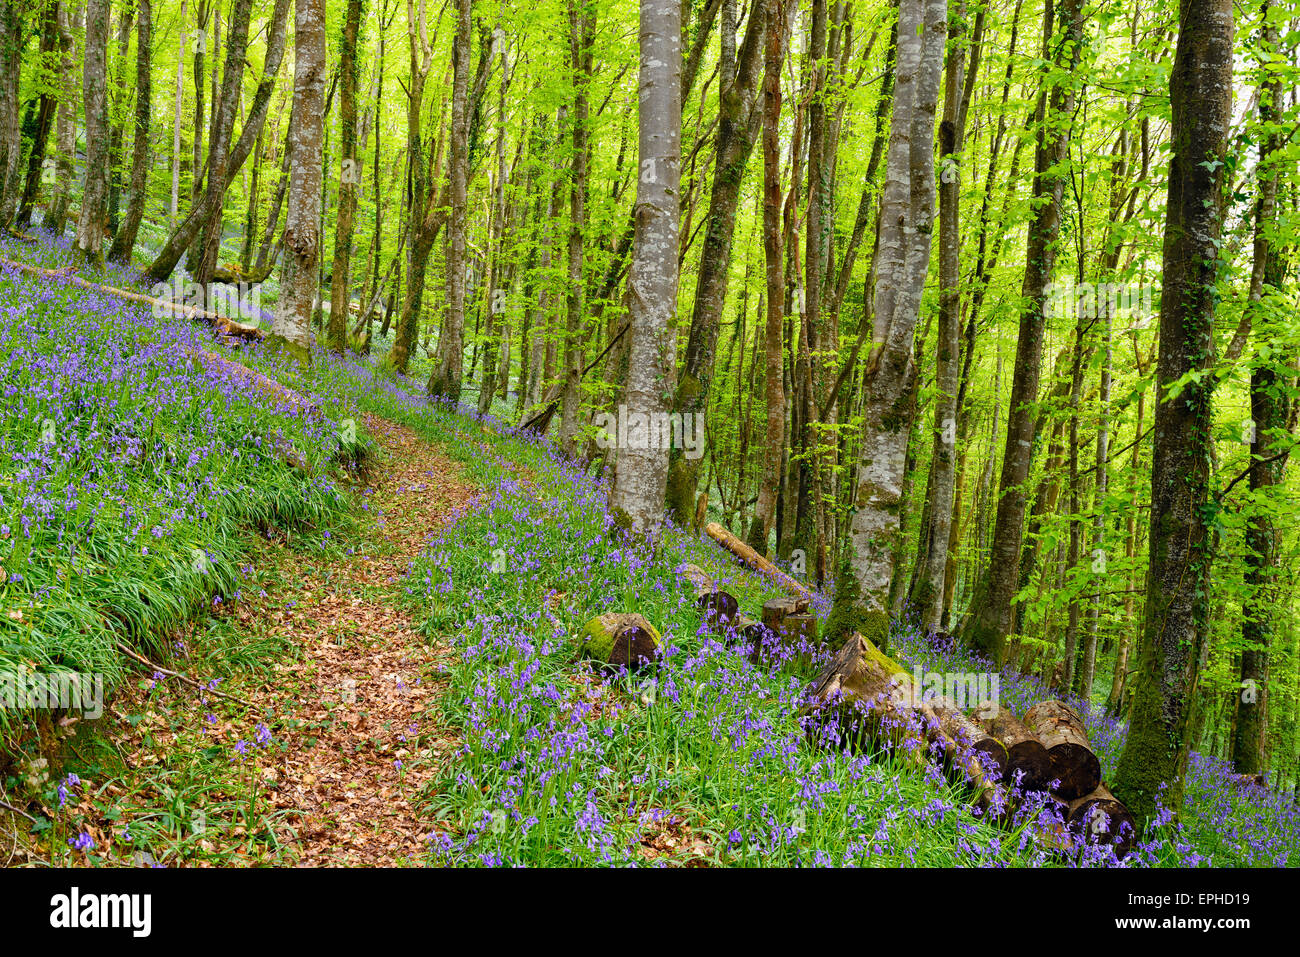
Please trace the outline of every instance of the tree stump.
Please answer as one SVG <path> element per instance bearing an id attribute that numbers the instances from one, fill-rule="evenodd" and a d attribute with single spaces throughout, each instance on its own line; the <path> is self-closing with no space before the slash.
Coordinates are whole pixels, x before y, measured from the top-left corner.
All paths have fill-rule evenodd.
<path id="1" fill-rule="evenodd" d="M 726 591 L 717 588 L 715 581 L 703 569 L 693 564 L 687 564 L 678 571 L 688 587 L 693 590 L 696 597 L 696 607 L 701 613 L 709 631 L 716 634 L 724 634 L 738 623 L 740 616 L 739 601 Z"/>
<path id="2" fill-rule="evenodd" d="M 580 653 L 609 668 L 625 667 L 632 671 L 639 670 L 657 659 L 662 639 L 657 629 L 641 615 L 628 613 L 607 613 L 589 621 L 584 628 Z"/>
<path id="3" fill-rule="evenodd" d="M 1051 764 L 1051 777 L 1060 781 L 1053 793 L 1069 802 L 1093 792 L 1101 782 L 1101 769 L 1099 760 L 1089 745 L 1082 719 L 1074 709 L 1061 700 L 1049 700 L 1033 706 L 1025 715 L 1025 724 L 1042 742 L 1047 749 Z"/>

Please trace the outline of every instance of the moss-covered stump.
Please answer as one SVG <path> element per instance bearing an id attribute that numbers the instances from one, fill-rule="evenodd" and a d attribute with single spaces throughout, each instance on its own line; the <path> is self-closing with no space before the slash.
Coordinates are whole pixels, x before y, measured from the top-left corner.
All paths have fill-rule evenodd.
<path id="1" fill-rule="evenodd" d="M 584 628 L 580 653 L 600 665 L 611 668 L 626 667 L 633 672 L 657 660 L 662 639 L 658 630 L 642 615 L 631 613 L 608 613 L 590 620 Z"/>

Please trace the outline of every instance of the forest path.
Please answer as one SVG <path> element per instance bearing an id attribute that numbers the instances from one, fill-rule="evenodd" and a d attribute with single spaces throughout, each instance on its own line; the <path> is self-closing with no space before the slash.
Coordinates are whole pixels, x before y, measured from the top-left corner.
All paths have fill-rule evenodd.
<path id="1" fill-rule="evenodd" d="M 268 796 L 298 837 L 291 857 L 305 866 L 422 864 L 429 832 L 415 808 L 416 797 L 436 773 L 439 755 L 455 746 L 450 732 L 426 727 L 426 715 L 442 683 L 440 659 L 448 653 L 419 635 L 416 622 L 397 600 L 406 574 L 430 534 L 476 491 L 461 480 L 462 468 L 408 428 L 366 415 L 365 425 L 383 452 L 368 476 L 359 535 L 344 560 L 312 566 L 289 549 L 278 549 L 280 587 L 263 596 L 241 599 L 230 612 L 248 627 L 290 641 L 302 654 L 301 660 L 279 667 L 283 680 L 254 700 L 274 710 L 278 751 L 257 753 L 270 789 Z"/>

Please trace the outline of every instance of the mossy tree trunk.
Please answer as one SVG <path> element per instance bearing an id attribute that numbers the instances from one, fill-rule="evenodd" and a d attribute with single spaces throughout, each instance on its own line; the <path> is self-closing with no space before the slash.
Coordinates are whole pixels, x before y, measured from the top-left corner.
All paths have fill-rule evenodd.
<path id="1" fill-rule="evenodd" d="M 1177 49 L 1171 78 L 1172 144 L 1164 241 L 1154 442 L 1146 610 L 1127 739 L 1112 788 L 1140 821 L 1151 818 L 1157 800 L 1176 811 L 1181 807 L 1197 684 L 1208 634 L 1212 536 L 1207 520 L 1211 460 L 1213 375 L 1203 374 L 1213 366 L 1215 305 L 1223 208 L 1223 173 L 1232 95 L 1233 7 L 1229 0 L 1181 0 Z"/>

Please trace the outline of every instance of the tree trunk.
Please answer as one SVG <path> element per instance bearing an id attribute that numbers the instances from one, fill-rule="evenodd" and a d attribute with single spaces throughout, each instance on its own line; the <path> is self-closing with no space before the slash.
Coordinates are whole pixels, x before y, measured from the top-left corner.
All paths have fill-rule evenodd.
<path id="1" fill-rule="evenodd" d="M 55 188 L 46 208 L 42 221 L 43 226 L 57 237 L 62 235 L 67 225 L 67 213 L 74 175 L 74 160 L 76 153 L 77 105 L 75 29 L 79 15 L 70 9 L 67 2 L 60 2 L 58 18 L 61 55 L 59 73 L 59 105 L 56 123 L 56 141 L 57 147 Z"/>
<path id="2" fill-rule="evenodd" d="M 85 52 L 83 67 L 83 96 L 86 118 L 87 158 L 80 212 L 75 241 L 75 250 L 81 259 L 94 267 L 103 263 L 103 245 L 106 229 L 106 210 L 108 139 L 106 123 L 107 109 L 106 91 L 108 26 L 111 3 L 107 0 L 88 0 L 86 13 Z"/>
<path id="3" fill-rule="evenodd" d="M 350 305 L 351 301 L 350 277 L 355 212 L 357 203 L 357 188 L 361 181 L 363 165 L 357 154 L 356 116 L 357 82 L 357 43 L 360 27 L 362 0 L 348 0 L 340 47 L 339 69 L 340 73 L 340 146 L 343 159 L 340 171 L 333 257 L 330 308 L 327 340 L 330 350 L 341 354 L 346 348 Z"/>
<path id="4" fill-rule="evenodd" d="M 1284 616 L 1278 583 L 1280 539 L 1271 501 L 1283 484 L 1290 441 L 1291 395 L 1288 383 L 1295 374 L 1282 357 L 1286 350 L 1275 342 L 1274 326 L 1284 314 L 1268 300 L 1284 287 L 1288 251 L 1272 237 L 1277 215 L 1277 189 L 1283 139 L 1275 124 L 1284 104 L 1281 76 L 1273 72 L 1261 91 L 1259 118 L 1268 130 L 1261 154 L 1254 240 L 1254 265 L 1247 311 L 1259 346 L 1250 384 L 1252 435 L 1248 485 L 1255 503 L 1246 523 L 1246 595 L 1242 610 L 1241 693 L 1237 695 L 1236 719 L 1233 734 L 1232 758 L 1235 772 L 1254 775 L 1267 771 L 1268 694 L 1270 651 L 1275 619 Z M 1267 22 L 1273 3 L 1264 3 L 1263 43 L 1268 52 L 1279 49 L 1279 32 L 1276 22 Z"/>
<path id="5" fill-rule="evenodd" d="M 1164 241 L 1154 448 L 1146 612 L 1128 735 L 1113 784 L 1117 796 L 1143 821 L 1153 815 L 1157 798 L 1176 813 L 1181 806 L 1190 743 L 1188 734 L 1208 629 L 1212 538 L 1206 519 L 1213 424 L 1212 397 L 1215 305 L 1223 206 L 1222 181 L 1232 94 L 1233 8 L 1229 0 L 1181 0 L 1177 49 L 1171 78 L 1172 144 Z M 1168 391 L 1175 382 L 1181 385 L 1176 395 Z"/>
<path id="6" fill-rule="evenodd" d="M 940 287 L 936 355 L 936 389 L 930 484 L 928 548 L 920 563 L 920 573 L 913 599 L 919 613 L 921 627 L 928 632 L 940 629 L 943 609 L 943 590 L 952 517 L 955 481 L 957 396 L 960 376 L 960 315 L 959 278 L 960 234 L 958 221 L 960 198 L 960 156 L 963 149 L 964 135 L 961 107 L 965 60 L 965 0 L 957 0 L 946 70 L 944 113 L 939 132 L 942 161 L 939 190 L 940 213 L 939 258 Z"/>
<path id="7" fill-rule="evenodd" d="M 21 195 L 22 175 L 22 131 L 20 119 L 19 84 L 22 68 L 23 55 L 29 30 L 27 21 L 32 12 L 22 0 L 1 0 L 0 5 L 0 226 L 8 226 L 16 216 Z"/>
<path id="8" fill-rule="evenodd" d="M 312 345 L 310 315 L 317 288 L 321 239 L 319 223 L 322 177 L 324 125 L 323 111 L 326 64 L 325 0 L 295 0 L 295 58 L 294 98 L 289 137 L 292 152 L 287 218 L 284 238 L 285 256 L 281 274 L 281 291 L 269 342 L 303 363 L 309 361 Z"/>
<path id="9" fill-rule="evenodd" d="M 148 192 L 148 175 L 151 165 L 150 147 L 151 107 L 151 69 L 152 19 L 151 0 L 137 0 L 137 62 L 135 127 L 132 151 L 132 173 L 127 212 L 108 252 L 108 260 L 126 264 L 130 263 Z"/>
<path id="10" fill-rule="evenodd" d="M 593 49 L 596 11 L 590 0 L 569 0 L 571 66 L 574 88 L 573 108 L 571 117 L 572 157 L 570 192 L 570 220 L 567 250 L 567 286 L 564 334 L 564 371 L 559 446 L 569 456 L 576 455 L 583 358 L 582 327 L 585 283 L 583 274 L 586 219 L 586 198 L 589 167 L 589 112 L 588 93 L 593 71 Z"/>
<path id="11" fill-rule="evenodd" d="M 1051 762 L 1051 777 L 1060 784 L 1051 791 L 1058 796 L 1071 801 L 1090 793 L 1101 783 L 1101 769 L 1099 760 L 1089 744 L 1081 716 L 1072 708 L 1060 700 L 1049 700 L 1035 705 L 1026 712 L 1024 724 L 1045 746 Z"/>
<path id="12" fill-rule="evenodd" d="M 45 0 L 42 16 L 40 48 L 43 84 L 30 133 L 32 143 L 28 158 L 27 169 L 16 221 L 18 229 L 24 229 L 30 224 L 33 207 L 39 194 L 44 175 L 49 135 L 53 126 L 60 98 L 54 92 L 57 88 L 57 72 L 52 78 L 47 65 L 60 45 L 60 27 L 59 14 L 62 6 L 59 0 Z"/>
<path id="13" fill-rule="evenodd" d="M 271 98 L 285 47 L 285 29 L 291 0 L 275 0 L 269 23 L 263 73 L 239 136 L 232 144 L 234 114 L 238 107 L 240 82 L 231 77 L 232 88 L 224 83 L 209 139 L 210 146 L 222 146 L 221 154 L 208 156 L 206 189 L 199 188 L 199 147 L 197 130 L 194 201 L 188 213 L 173 231 L 146 272 L 152 282 L 166 281 L 188 248 L 192 255 L 187 264 L 197 281 L 206 286 L 217 266 L 216 258 L 220 239 L 222 206 L 227 189 L 253 148 L 269 110 Z M 231 37 L 243 51 L 247 45 L 247 10 L 239 6 L 231 29 L 242 20 L 245 26 Z M 201 30 L 197 38 L 196 73 L 200 68 L 203 34 Z M 241 52 L 236 66 L 228 62 L 228 68 L 242 75 L 244 60 Z M 222 101 L 229 103 L 229 114 L 219 105 Z M 319 210 L 319 198 L 312 204 Z M 195 87 L 201 93 L 202 83 Z"/>
<path id="14" fill-rule="evenodd" d="M 945 50 L 947 0 L 902 0 L 899 12 L 897 74 L 875 270 L 873 347 L 865 374 L 862 443 L 851 535 L 851 558 L 841 575 L 850 581 L 837 592 L 836 603 L 854 603 L 861 612 L 887 615 L 894 547 L 901 533 L 899 515 L 907 445 L 915 415 L 917 375 L 913 352 L 921 296 L 930 257 L 934 207 L 933 145 L 936 107 Z"/>
<path id="15" fill-rule="evenodd" d="M 997 510 L 989 565 L 976 590 L 964 638 L 971 646 L 1000 665 L 1012 623 L 1011 603 L 1017 586 L 1026 497 L 1025 486 L 1031 462 L 1034 407 L 1037 401 L 1045 326 L 1045 288 L 1052 279 L 1061 220 L 1061 206 L 1072 119 L 1076 97 L 1073 87 L 1060 80 L 1040 92 L 1038 104 L 1039 133 L 1033 192 L 1035 200 L 1028 233 L 1019 328 Z M 1079 60 L 1083 38 L 1083 13 L 1081 0 L 1062 0 L 1060 24 L 1055 23 L 1056 0 L 1047 0 L 1044 9 L 1044 59 L 1056 64 L 1058 75 L 1069 76 Z"/>
<path id="16" fill-rule="evenodd" d="M 435 364 L 427 384 L 428 395 L 455 404 L 459 402 L 462 386 L 466 288 L 466 229 L 469 152 L 469 86 L 471 39 L 471 0 L 456 0 L 456 30 L 453 42 L 453 78 L 450 138 L 448 160 L 450 214 L 448 219 L 446 281 L 448 305 L 439 340 Z M 415 304 L 423 288 L 423 268 L 411 276 L 418 281 L 419 289 L 408 291 L 408 303 L 412 301 L 412 291 L 416 293 Z"/>
<path id="17" fill-rule="evenodd" d="M 628 282 L 631 341 L 628 376 L 624 394 L 629 425 L 627 440 L 618 453 L 609 504 L 617 522 L 638 537 L 654 538 L 662 520 L 669 463 L 668 402 L 675 373 L 675 343 L 671 332 L 677 303 L 681 140 L 681 33 L 681 4 L 659 0 L 641 0 L 638 146 L 639 169 L 634 257 Z M 643 424 L 638 436 L 630 426 L 639 415 Z"/>
<path id="18" fill-rule="evenodd" d="M 707 408 L 715 362 L 719 328 L 728 288 L 737 208 L 749 158 L 762 125 L 762 105 L 757 94 L 763 67 L 763 42 L 767 20 L 767 0 L 758 0 L 752 7 L 733 75 L 723 76 L 711 192 L 686 350 L 672 410 L 683 416 L 701 414 Z M 668 506 L 676 523 L 687 526 L 694 508 L 701 459 L 686 457 L 685 450 L 674 445 L 670 452 Z"/>
<path id="19" fill-rule="evenodd" d="M 781 188 L 780 151 L 781 73 L 785 53 L 785 0 L 768 0 L 766 24 L 763 87 L 763 239 L 765 262 L 764 392 L 766 408 L 765 447 L 755 515 L 748 539 L 751 547 L 769 556 L 775 521 L 784 442 L 783 326 L 784 286 L 782 273 Z"/>

